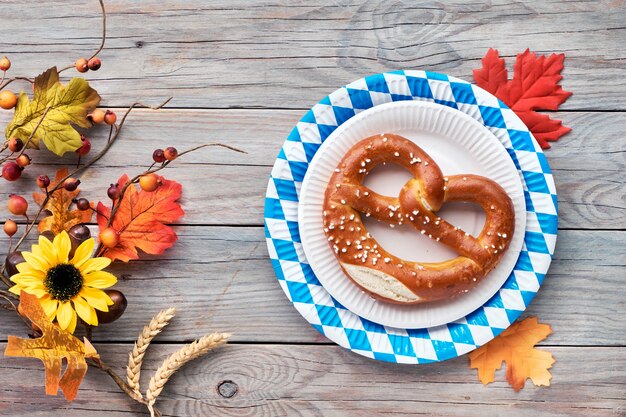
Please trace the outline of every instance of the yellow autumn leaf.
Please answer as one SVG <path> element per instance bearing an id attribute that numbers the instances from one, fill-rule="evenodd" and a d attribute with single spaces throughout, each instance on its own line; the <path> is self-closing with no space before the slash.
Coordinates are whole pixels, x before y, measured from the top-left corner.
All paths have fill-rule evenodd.
<path id="1" fill-rule="evenodd" d="M 67 85 L 60 84 L 57 70 L 54 66 L 35 78 L 33 87 L 34 93 L 32 102 L 24 91 L 20 92 L 15 110 L 14 118 L 4 131 L 7 140 L 14 137 L 19 138 L 26 142 L 33 132 L 47 108 L 49 110 L 30 142 L 28 147 L 39 149 L 41 140 L 50 151 L 60 156 L 68 152 L 74 151 L 83 145 L 79 134 L 73 126 L 87 128 L 92 126 L 85 116 L 99 104 L 101 98 L 85 79 L 73 77 Z"/>
<path id="2" fill-rule="evenodd" d="M 497 337 L 469 354 L 470 367 L 478 370 L 479 380 L 485 385 L 494 381 L 495 377 L 495 371 L 501 367 L 504 361 L 507 366 L 506 378 L 510 385 L 517 391 L 524 387 L 526 379 L 530 378 L 535 385 L 549 386 L 551 377 L 549 370 L 555 361 L 551 353 L 534 348 L 536 344 L 553 332 L 549 325 L 538 323 L 537 317 L 528 317 L 520 322 L 516 322 Z"/>
<path id="3" fill-rule="evenodd" d="M 76 396 L 80 385 L 87 371 L 88 366 L 85 359 L 90 357 L 99 358 L 94 348 L 85 338 L 85 344 L 66 331 L 53 324 L 46 315 L 36 296 L 22 291 L 20 297 L 20 311 L 34 323 L 42 332 L 42 336 L 35 339 L 26 339 L 13 336 L 9 336 L 5 352 L 5 356 L 38 358 L 43 362 L 46 371 L 45 384 L 47 395 L 57 395 L 58 389 L 61 388 L 67 400 L 72 401 Z M 61 378 L 62 364 L 64 357 L 67 361 L 67 367 Z"/>

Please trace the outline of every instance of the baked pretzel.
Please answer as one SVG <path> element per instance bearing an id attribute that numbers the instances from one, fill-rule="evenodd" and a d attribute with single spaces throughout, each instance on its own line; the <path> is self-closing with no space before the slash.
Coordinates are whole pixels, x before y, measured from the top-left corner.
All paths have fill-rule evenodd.
<path id="1" fill-rule="evenodd" d="M 476 286 L 499 262 L 508 246 L 514 230 L 514 210 L 512 201 L 502 187 L 490 179 L 475 175 L 455 175 L 444 177 L 439 167 L 431 157 L 413 142 L 395 134 L 382 134 L 364 139 L 353 146 L 345 155 L 331 177 L 325 192 L 323 211 L 324 233 L 344 272 L 355 284 L 375 298 L 399 304 L 413 304 L 451 298 Z M 413 262 L 401 259 L 386 251 L 370 234 L 362 222 L 361 215 L 370 216 L 393 226 L 409 223 L 420 233 L 455 250 L 460 256 L 450 260 L 434 263 Z M 448 201 L 467 201 L 479 204 L 486 213 L 486 220 L 480 235 L 474 237 L 437 216 L 436 212 Z M 402 166 L 414 176 L 403 186 L 398 197 L 389 197 L 378 194 L 362 184 L 363 179 L 374 168 L 381 163 L 392 163 Z"/>

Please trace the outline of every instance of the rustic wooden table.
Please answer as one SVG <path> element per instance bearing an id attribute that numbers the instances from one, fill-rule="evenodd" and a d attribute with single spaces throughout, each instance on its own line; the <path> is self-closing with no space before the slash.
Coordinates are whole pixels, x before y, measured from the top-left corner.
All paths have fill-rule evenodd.
<path id="1" fill-rule="evenodd" d="M 155 147 L 171 144 L 183 149 L 209 141 L 220 141 L 249 151 L 243 156 L 216 149 L 190 155 L 164 174 L 184 184 L 185 217 L 177 229 L 181 240 L 164 255 L 114 268 L 130 304 L 126 313 L 115 325 L 98 328 L 93 339 L 104 359 L 122 368 L 137 332 L 160 309 L 174 305 L 180 313 L 148 356 L 145 374 L 150 374 L 167 354 L 201 334 L 218 330 L 234 332 L 231 344 L 178 373 L 157 403 L 166 416 L 303 416 L 427 415 L 604 416 L 626 415 L 626 267 L 626 187 L 625 183 L 626 79 L 626 6 L 623 0 L 589 1 L 425 1 L 333 0 L 316 3 L 298 0 L 213 0 L 147 1 L 108 0 L 108 37 L 101 71 L 88 74 L 108 107 L 123 107 L 137 99 L 154 104 L 174 95 L 168 109 L 158 112 L 139 110 L 132 115 L 122 139 L 99 164 L 82 178 L 97 200 L 122 171 L 139 172 Z M 466 357 L 424 366 L 402 366 L 368 360 L 328 342 L 297 313 L 280 289 L 268 259 L 262 223 L 263 200 L 271 165 L 287 133 L 309 107 L 338 87 L 364 75 L 395 69 L 429 69 L 468 79 L 489 47 L 498 47 L 510 64 L 515 54 L 528 47 L 540 53 L 563 52 L 567 55 L 563 86 L 574 94 L 555 115 L 574 130 L 546 152 L 559 194 L 560 224 L 556 253 L 547 280 L 526 314 L 551 324 L 555 332 L 541 345 L 556 356 L 551 388 L 538 388 L 529 383 L 517 394 L 506 384 L 502 370 L 490 387 L 481 386 Z M 97 47 L 100 30 L 97 1 L 27 1 L 12 0 L 1 3 L 0 51 L 13 59 L 15 73 L 32 75 L 52 64 L 65 65 Z M 145 410 L 128 400 L 105 375 L 91 369 L 75 402 L 43 395 L 44 373 L 40 361 L 0 357 L 0 414 L 7 416 L 113 416 L 145 415 Z M 0 202 L 43 171 L 52 172 L 59 161 L 37 154 L 37 163 L 18 184 L 0 183 Z M 8 334 L 23 334 L 23 328 L 9 312 L 0 310 L 1 350 Z M 9 116 L 0 114 L 4 126 Z M 0 219 L 8 215 L 1 206 Z"/>

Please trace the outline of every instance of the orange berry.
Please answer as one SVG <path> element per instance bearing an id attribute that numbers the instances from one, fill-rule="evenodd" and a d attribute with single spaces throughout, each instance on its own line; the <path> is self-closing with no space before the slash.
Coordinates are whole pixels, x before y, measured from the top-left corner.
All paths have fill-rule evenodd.
<path id="1" fill-rule="evenodd" d="M 0 70 L 2 71 L 6 71 L 10 69 L 11 65 L 11 61 L 5 56 L 3 56 L 0 60 Z"/>
<path id="2" fill-rule="evenodd" d="M 7 142 L 8 147 L 11 152 L 17 152 L 21 151 L 24 145 L 24 143 L 21 139 L 17 138 L 12 138 Z"/>
<path id="3" fill-rule="evenodd" d="M 170 161 L 174 160 L 178 156 L 178 152 L 176 148 L 172 147 L 169 147 L 164 150 L 164 155 L 166 159 L 166 160 Z"/>
<path id="4" fill-rule="evenodd" d="M 86 58 L 79 58 L 75 63 L 75 67 L 78 72 L 83 73 L 87 72 L 89 70 L 88 61 Z"/>
<path id="5" fill-rule="evenodd" d="M 151 174 L 143 175 L 139 180 L 139 184 L 143 191 L 152 192 L 156 190 L 160 184 L 160 179 L 156 174 L 152 173 Z"/>
<path id="6" fill-rule="evenodd" d="M 28 207 L 28 203 L 26 199 L 19 195 L 11 194 L 9 197 L 8 208 L 11 213 L 15 215 L 25 215 L 27 211 Z"/>
<path id="7" fill-rule="evenodd" d="M 7 219 L 4 225 L 4 232 L 10 237 L 12 237 L 17 231 L 18 230 L 16 222 L 10 219 Z"/>
<path id="8" fill-rule="evenodd" d="M 117 231 L 110 227 L 101 231 L 99 235 L 100 240 L 103 245 L 108 248 L 112 248 L 116 246 L 119 242 L 119 235 Z"/>
<path id="9" fill-rule="evenodd" d="M 108 125 L 112 125 L 116 123 L 117 117 L 115 113 L 109 110 L 107 110 L 104 117 L 104 122 Z"/>
<path id="10" fill-rule="evenodd" d="M 100 124 L 104 121 L 105 113 L 104 111 L 99 109 L 95 109 L 93 112 L 87 115 L 88 120 L 95 124 Z"/>
<path id="11" fill-rule="evenodd" d="M 16 163 L 22 168 L 26 167 L 26 166 L 30 165 L 31 161 L 31 158 L 26 154 L 22 154 L 16 158 Z"/>
<path id="12" fill-rule="evenodd" d="M 14 108 L 17 102 L 17 97 L 13 92 L 8 90 L 3 90 L 5 91 L 0 92 L 0 107 L 6 110 L 8 110 Z"/>
<path id="13" fill-rule="evenodd" d="M 50 180 L 48 176 L 46 175 L 41 175 L 37 178 L 36 182 L 39 187 L 43 189 L 47 188 L 50 184 Z"/>

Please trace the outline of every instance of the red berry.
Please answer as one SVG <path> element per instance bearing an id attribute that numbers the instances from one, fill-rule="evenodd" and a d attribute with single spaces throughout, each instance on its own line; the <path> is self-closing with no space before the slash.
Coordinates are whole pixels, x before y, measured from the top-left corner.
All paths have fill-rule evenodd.
<path id="1" fill-rule="evenodd" d="M 88 62 L 86 58 L 79 58 L 75 63 L 75 67 L 78 72 L 83 73 L 87 72 L 89 69 Z"/>
<path id="2" fill-rule="evenodd" d="M 110 227 L 101 231 L 99 235 L 100 240 L 104 246 L 108 248 L 112 248 L 116 246 L 119 242 L 119 235 L 117 231 Z"/>
<path id="3" fill-rule="evenodd" d="M 12 194 L 9 196 L 8 207 L 9 210 L 12 214 L 21 216 L 26 214 L 28 207 L 28 203 L 26 199 L 18 195 Z"/>
<path id="4" fill-rule="evenodd" d="M 164 151 L 161 149 L 156 149 L 153 153 L 152 158 L 153 156 L 153 160 L 157 163 L 161 163 L 165 161 L 166 160 L 165 158 Z"/>
<path id="5" fill-rule="evenodd" d="M 16 163 L 22 168 L 26 167 L 26 166 L 30 165 L 31 161 L 31 158 L 26 154 L 22 154 L 16 158 Z"/>
<path id="6" fill-rule="evenodd" d="M 24 143 L 21 139 L 17 138 L 11 138 L 8 142 L 8 147 L 11 152 L 19 152 L 23 149 Z"/>
<path id="7" fill-rule="evenodd" d="M 76 179 L 70 178 L 69 178 L 64 182 L 63 186 L 65 190 L 71 192 L 76 190 L 81 182 L 81 181 Z"/>
<path id="8" fill-rule="evenodd" d="M 107 110 L 104 117 L 104 122 L 108 125 L 112 125 L 116 123 L 117 117 L 115 113 L 109 110 Z"/>
<path id="9" fill-rule="evenodd" d="M 160 184 L 160 180 L 158 176 L 153 173 L 141 176 L 139 180 L 139 184 L 143 191 L 152 192 L 158 188 Z"/>
<path id="10" fill-rule="evenodd" d="M 108 197 L 112 200 L 116 200 L 118 199 L 120 195 L 120 191 L 117 185 L 118 184 L 111 184 L 107 191 L 107 193 Z"/>
<path id="11" fill-rule="evenodd" d="M 91 141 L 84 136 L 82 135 L 81 134 L 82 146 L 75 151 L 79 156 L 84 156 L 90 152 L 91 148 Z"/>
<path id="12" fill-rule="evenodd" d="M 91 208 L 90 202 L 85 198 L 80 198 L 76 200 L 74 200 L 74 202 L 79 210 L 83 211 L 88 210 Z"/>
<path id="13" fill-rule="evenodd" d="M 172 147 L 169 147 L 165 149 L 164 154 L 165 158 L 169 161 L 175 160 L 178 155 L 178 152 L 176 148 Z"/>
<path id="14" fill-rule="evenodd" d="M 88 62 L 88 68 L 93 71 L 97 71 L 101 66 L 101 60 L 97 57 L 92 57 Z"/>
<path id="15" fill-rule="evenodd" d="M 8 110 L 14 108 L 17 102 L 17 97 L 13 92 L 8 90 L 5 90 L 0 92 L 0 107 L 6 110 Z"/>
<path id="16" fill-rule="evenodd" d="M 15 181 L 20 178 L 23 169 L 15 162 L 11 161 L 4 164 L 2 171 L 2 177 L 9 181 Z"/>
<path id="17" fill-rule="evenodd" d="M 99 109 L 95 109 L 93 112 L 87 115 L 87 119 L 96 124 L 100 124 L 104 121 L 105 113 L 105 112 Z"/>
<path id="18" fill-rule="evenodd" d="M 17 223 L 10 219 L 7 219 L 4 225 L 4 232 L 10 237 L 12 237 L 17 231 Z"/>
<path id="19" fill-rule="evenodd" d="M 39 175 L 36 181 L 39 188 L 45 189 L 49 186 L 50 182 L 50 180 L 48 176 L 46 175 Z"/>
<path id="20" fill-rule="evenodd" d="M 5 56 L 3 56 L 0 60 L 0 70 L 3 71 L 8 71 L 11 66 L 11 61 Z"/>

